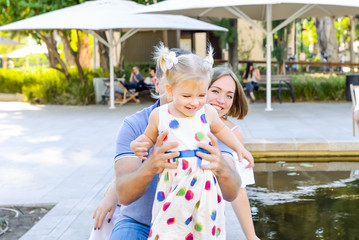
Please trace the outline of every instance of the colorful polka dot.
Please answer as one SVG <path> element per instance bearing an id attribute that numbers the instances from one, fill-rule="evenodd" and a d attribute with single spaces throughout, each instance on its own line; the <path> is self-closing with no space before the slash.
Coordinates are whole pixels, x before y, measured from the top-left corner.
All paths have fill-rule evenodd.
<path id="1" fill-rule="evenodd" d="M 186 188 L 182 188 L 178 191 L 177 195 L 180 196 L 184 196 L 186 192 Z"/>
<path id="2" fill-rule="evenodd" d="M 172 202 L 168 202 L 164 203 L 162 210 L 163 208 L 163 211 L 166 211 L 170 205 L 171 203 Z"/>
<path id="3" fill-rule="evenodd" d="M 214 236 L 216 232 L 216 226 L 214 225 L 212 229 L 212 235 Z"/>
<path id="4" fill-rule="evenodd" d="M 157 234 L 154 240 L 158 240 L 159 239 L 159 235 Z"/>
<path id="5" fill-rule="evenodd" d="M 157 194 L 157 200 L 160 202 L 164 200 L 165 198 L 165 193 L 163 191 L 159 191 Z"/>
<path id="6" fill-rule="evenodd" d="M 186 235 L 188 236 L 185 237 L 185 240 L 193 240 L 194 238 L 193 239 L 193 235 L 194 234 L 190 233 Z"/>
<path id="7" fill-rule="evenodd" d="M 189 189 L 186 193 L 185 197 L 187 201 L 188 200 L 189 201 L 193 199 L 194 193 L 190 190 Z"/>
<path id="8" fill-rule="evenodd" d="M 189 169 L 186 174 L 186 175 L 190 175 L 192 172 L 192 168 L 189 168 Z"/>
<path id="9" fill-rule="evenodd" d="M 215 211 L 214 209 L 211 214 L 211 218 L 214 222 L 215 221 L 217 213 L 216 209 Z"/>
<path id="10" fill-rule="evenodd" d="M 200 223 L 196 223 L 194 227 L 196 231 L 201 232 L 203 228 L 202 224 Z"/>
<path id="11" fill-rule="evenodd" d="M 208 181 L 206 181 L 205 186 L 205 190 L 210 190 L 211 188 L 211 183 L 208 179 Z"/>
<path id="12" fill-rule="evenodd" d="M 164 142 L 167 141 L 168 137 L 168 135 L 166 135 L 166 136 L 163 140 Z"/>
<path id="13" fill-rule="evenodd" d="M 189 165 L 188 161 L 183 159 L 182 162 L 182 169 L 185 170 L 187 169 Z"/>
<path id="14" fill-rule="evenodd" d="M 197 181 L 197 177 L 196 176 L 194 177 L 193 178 L 190 184 L 193 188 L 194 185 Z"/>
<path id="15" fill-rule="evenodd" d="M 152 229 L 150 229 L 150 232 L 148 237 L 149 239 L 152 235 Z"/>
<path id="16" fill-rule="evenodd" d="M 216 233 L 216 237 L 218 237 L 220 235 L 221 231 L 221 229 L 219 228 L 217 228 Z"/>
<path id="17" fill-rule="evenodd" d="M 186 225 L 188 225 L 191 221 L 192 223 L 192 216 L 188 218 L 185 222 Z"/>
<path id="18" fill-rule="evenodd" d="M 167 220 L 167 224 L 170 225 L 174 224 L 175 222 L 175 218 L 170 218 Z"/>
<path id="19" fill-rule="evenodd" d="M 215 176 L 213 176 L 214 184 L 216 185 L 217 182 Z"/>
<path id="20" fill-rule="evenodd" d="M 202 123 L 207 123 L 207 122 L 205 114 L 202 114 L 200 118 L 201 118 Z"/>
<path id="21" fill-rule="evenodd" d="M 172 192 L 175 191 L 178 186 L 179 185 L 176 185 Z"/>
<path id="22" fill-rule="evenodd" d="M 218 193 L 217 195 L 217 202 L 220 203 L 222 199 L 220 195 Z"/>
<path id="23" fill-rule="evenodd" d="M 170 128 L 175 130 L 179 128 L 179 122 L 176 120 L 172 120 L 169 124 L 169 126 Z"/>
<path id="24" fill-rule="evenodd" d="M 196 209 L 198 209 L 200 205 L 200 201 L 198 201 L 195 206 Z"/>
<path id="25" fill-rule="evenodd" d="M 167 171 L 166 171 L 164 176 L 164 180 L 165 184 L 169 179 L 169 176 Z"/>
<path id="26" fill-rule="evenodd" d="M 195 139 L 198 141 L 203 141 L 205 137 L 204 133 L 200 131 L 195 134 Z"/>

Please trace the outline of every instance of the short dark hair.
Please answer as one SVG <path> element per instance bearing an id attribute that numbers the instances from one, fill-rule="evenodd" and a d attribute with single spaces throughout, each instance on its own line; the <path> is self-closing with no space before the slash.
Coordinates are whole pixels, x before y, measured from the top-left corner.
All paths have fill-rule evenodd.
<path id="1" fill-rule="evenodd" d="M 191 54 L 191 52 L 183 49 L 177 48 L 171 48 L 170 50 L 171 52 L 175 52 L 176 56 L 177 57 L 182 55 Z M 163 75 L 163 72 L 159 63 L 158 65 L 157 63 L 156 68 L 156 76 L 159 80 L 161 79 Z"/>

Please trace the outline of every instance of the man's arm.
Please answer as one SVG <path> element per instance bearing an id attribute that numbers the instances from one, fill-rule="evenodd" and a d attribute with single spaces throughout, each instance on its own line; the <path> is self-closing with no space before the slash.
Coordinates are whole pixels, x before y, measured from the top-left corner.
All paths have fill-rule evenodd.
<path id="1" fill-rule="evenodd" d="M 212 134 L 209 134 L 212 144 L 212 146 L 204 143 L 199 143 L 197 146 L 208 151 L 211 154 L 206 154 L 202 152 L 197 152 L 197 156 L 201 158 L 210 162 L 208 165 L 202 165 L 202 169 L 208 170 L 212 170 L 216 176 L 222 192 L 224 199 L 228 201 L 233 201 L 237 197 L 240 186 L 241 181 L 239 176 L 234 169 L 233 162 L 232 158 L 226 156 L 222 156 L 216 139 Z"/>
<path id="2" fill-rule="evenodd" d="M 176 147 L 179 143 L 163 143 L 163 139 L 168 135 L 167 131 L 160 134 L 158 138 L 155 146 L 151 154 L 146 161 L 142 162 L 138 157 L 126 157 L 118 159 L 115 164 L 116 178 L 116 189 L 118 200 L 124 205 L 128 205 L 140 198 L 146 191 L 154 176 L 162 172 L 164 168 L 176 169 L 177 165 L 172 163 L 168 163 L 166 159 L 171 159 L 178 156 L 180 152 L 166 153 L 166 152 Z"/>

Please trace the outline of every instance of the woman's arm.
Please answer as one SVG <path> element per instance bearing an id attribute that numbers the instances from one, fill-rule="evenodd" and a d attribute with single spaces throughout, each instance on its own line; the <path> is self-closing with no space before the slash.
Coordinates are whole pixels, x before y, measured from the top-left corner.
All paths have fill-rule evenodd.
<path id="1" fill-rule="evenodd" d="M 240 188 L 239 193 L 237 197 L 234 201 L 231 202 L 232 207 L 240 223 L 242 228 L 245 235 L 248 240 L 256 240 L 260 239 L 256 236 L 251 213 L 249 200 L 247 195 L 246 188 Z"/>
<path id="2" fill-rule="evenodd" d="M 257 82 L 259 82 L 261 80 L 260 73 L 259 69 L 255 69 L 254 68 L 253 73 Z"/>

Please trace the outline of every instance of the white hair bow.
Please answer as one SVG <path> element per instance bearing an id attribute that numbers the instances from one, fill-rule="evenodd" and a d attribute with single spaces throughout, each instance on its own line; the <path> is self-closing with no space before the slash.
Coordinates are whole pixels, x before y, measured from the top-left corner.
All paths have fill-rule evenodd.
<path id="1" fill-rule="evenodd" d="M 175 52 L 169 52 L 169 54 L 166 54 L 163 56 L 166 64 L 167 69 L 171 69 L 174 65 L 178 63 L 178 60 L 176 56 Z"/>
<path id="2" fill-rule="evenodd" d="M 214 62 L 214 60 L 212 56 L 213 55 L 210 55 L 206 57 L 205 60 L 206 61 L 212 66 L 213 66 Z"/>

